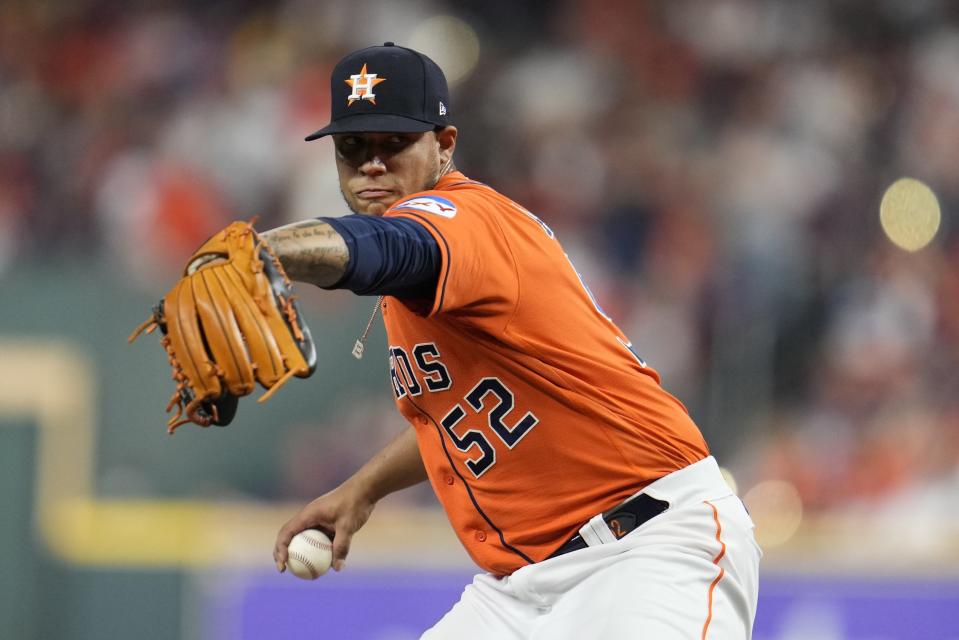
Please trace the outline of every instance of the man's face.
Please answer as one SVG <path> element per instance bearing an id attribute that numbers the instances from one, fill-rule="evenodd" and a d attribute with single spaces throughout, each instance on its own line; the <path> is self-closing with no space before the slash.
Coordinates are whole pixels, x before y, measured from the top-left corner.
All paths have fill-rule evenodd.
<path id="1" fill-rule="evenodd" d="M 394 203 L 411 194 L 433 188 L 443 168 L 451 158 L 456 136 L 456 128 L 448 127 L 440 132 L 412 133 L 371 133 L 337 134 L 333 136 L 336 161 L 341 191 L 348 206 L 354 213 L 380 216 Z"/>

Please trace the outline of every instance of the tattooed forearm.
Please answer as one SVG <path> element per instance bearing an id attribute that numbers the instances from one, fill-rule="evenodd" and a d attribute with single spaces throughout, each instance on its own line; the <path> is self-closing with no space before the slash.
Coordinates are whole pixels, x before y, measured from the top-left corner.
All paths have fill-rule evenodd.
<path id="1" fill-rule="evenodd" d="M 280 260 L 289 277 L 294 280 L 324 286 L 334 285 L 342 276 L 348 263 L 349 255 L 348 249 L 342 237 L 328 224 L 319 220 L 306 220 L 267 231 L 260 234 L 270 245 Z"/>

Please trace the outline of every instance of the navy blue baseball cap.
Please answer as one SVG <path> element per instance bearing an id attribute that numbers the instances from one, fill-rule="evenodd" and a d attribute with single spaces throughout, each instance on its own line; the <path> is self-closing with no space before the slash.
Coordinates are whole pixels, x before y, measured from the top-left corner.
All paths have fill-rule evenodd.
<path id="1" fill-rule="evenodd" d="M 325 127 L 306 137 L 307 141 L 338 133 L 385 132 L 409 133 L 430 131 L 436 127 L 449 125 L 450 102 L 447 81 L 441 69 L 428 57 L 414 50 L 387 41 L 384 45 L 369 47 L 347 55 L 334 67 L 331 78 L 331 122 Z"/>

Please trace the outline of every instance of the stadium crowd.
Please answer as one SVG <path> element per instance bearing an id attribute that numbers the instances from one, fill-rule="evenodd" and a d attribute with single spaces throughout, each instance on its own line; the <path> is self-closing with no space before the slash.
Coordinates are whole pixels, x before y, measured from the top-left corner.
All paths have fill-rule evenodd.
<path id="1" fill-rule="evenodd" d="M 69 3 L 11 0 L 0 4 L 0 275 L 49 260 L 107 263 L 149 291 L 163 289 L 191 249 L 229 220 L 257 215 L 263 228 L 306 217 L 344 212 L 327 143 L 305 144 L 302 137 L 328 120 L 328 70 L 342 54 L 360 45 L 403 39 L 433 16 L 448 14 L 475 31 L 480 57 L 453 86 L 455 120 L 461 131 L 458 166 L 524 204 L 552 226 L 604 306 L 690 411 L 743 486 L 774 477 L 794 484 L 808 510 L 877 507 L 917 495 L 953 503 L 959 494 L 959 240 L 959 4 L 945 1 L 569 0 L 563 2 L 306 0 L 225 2 L 76 0 Z M 878 223 L 879 198 L 887 185 L 904 174 L 926 181 L 940 197 L 944 224 L 931 246 L 911 254 L 889 243 Z M 350 453 L 323 440 L 310 450 L 325 451 L 329 465 L 308 455 L 292 466 L 291 492 L 309 494 L 318 469 L 350 469 Z M 427 37 L 441 66 L 468 42 L 442 30 Z M 394 418 L 377 409 L 351 421 L 387 423 Z"/>

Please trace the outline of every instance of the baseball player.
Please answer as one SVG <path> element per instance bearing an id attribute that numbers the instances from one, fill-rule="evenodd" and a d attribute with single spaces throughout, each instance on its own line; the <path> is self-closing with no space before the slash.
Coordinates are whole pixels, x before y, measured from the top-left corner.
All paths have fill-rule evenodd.
<path id="1" fill-rule="evenodd" d="M 748 513 L 724 480 L 700 432 L 681 403 L 660 386 L 659 377 L 596 302 L 550 228 L 531 211 L 456 170 L 453 159 L 458 137 L 444 75 L 432 59 L 390 42 L 347 55 L 331 72 L 332 121 L 306 140 L 332 136 L 342 195 L 354 215 L 297 222 L 262 234 L 292 279 L 376 297 L 387 330 L 390 387 L 408 427 L 343 484 L 308 504 L 279 530 L 273 554 L 278 568 L 284 571 L 290 539 L 305 528 L 322 528 L 334 537 L 334 569 L 342 569 L 352 539 L 382 497 L 428 479 L 464 547 L 481 570 L 459 601 L 423 638 L 440 639 L 749 638 L 756 607 L 760 553 Z"/>

